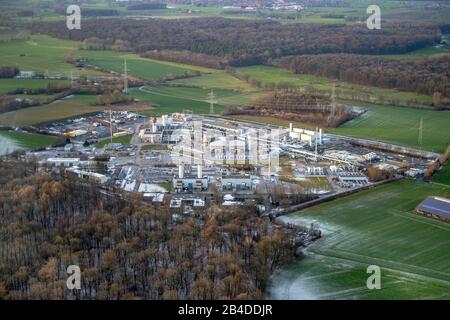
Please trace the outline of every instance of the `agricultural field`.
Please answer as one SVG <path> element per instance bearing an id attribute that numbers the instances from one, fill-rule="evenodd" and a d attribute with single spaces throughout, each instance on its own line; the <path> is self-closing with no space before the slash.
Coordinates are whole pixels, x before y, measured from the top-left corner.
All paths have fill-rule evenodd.
<path id="1" fill-rule="evenodd" d="M 69 84 L 71 81 L 62 80 L 58 80 L 36 79 L 0 79 L 0 94 L 9 93 L 13 92 L 17 89 L 44 89 L 48 87 L 49 83 L 65 84 Z"/>
<path id="2" fill-rule="evenodd" d="M 56 140 L 56 137 L 44 135 L 34 134 L 22 132 L 10 131 L 0 131 L 0 155 L 7 154 L 16 150 L 20 150 L 38 148 L 54 144 Z"/>
<path id="3" fill-rule="evenodd" d="M 367 112 L 356 118 L 335 129 L 331 129 L 330 132 L 343 135 L 360 137 L 377 140 L 391 142 L 402 145 L 425 149 L 430 151 L 439 152 L 443 152 L 450 141 L 450 111 L 436 111 L 401 107 L 387 106 L 368 106 Z M 419 145 L 419 133 L 420 119 L 423 119 L 422 140 L 422 146 Z"/>
<path id="4" fill-rule="evenodd" d="M 209 89 L 218 89 L 237 90 L 245 92 L 255 91 L 256 89 L 248 83 L 244 81 L 234 77 L 226 72 L 219 70 L 214 70 L 214 73 L 202 74 L 201 76 L 184 79 L 180 79 L 171 81 L 170 84 L 179 84 L 187 86 L 197 87 Z"/>
<path id="5" fill-rule="evenodd" d="M 189 110 L 195 113 L 209 113 L 210 105 L 208 96 L 211 90 L 199 88 L 163 86 L 158 87 L 153 87 L 135 88 L 130 91 L 130 97 L 156 105 L 156 109 L 150 111 L 149 114 L 156 115 L 178 112 L 183 112 L 183 110 Z M 215 99 L 214 112 L 218 113 L 222 112 L 231 100 L 233 105 L 240 105 L 246 103 L 252 97 L 252 93 L 245 94 L 238 92 L 227 90 L 214 90 Z"/>
<path id="6" fill-rule="evenodd" d="M 438 183 L 445 184 L 450 186 L 450 161 L 446 161 L 448 162 L 433 176 L 432 181 Z"/>
<path id="7" fill-rule="evenodd" d="M 26 108 L 15 111 L 0 114 L 0 124 L 14 127 L 19 126 L 40 124 L 78 116 L 89 113 L 104 111 L 106 107 L 102 106 L 95 106 L 90 104 L 95 101 L 96 96 L 92 95 L 77 95 L 72 97 L 56 101 L 50 104 L 34 107 Z M 142 105 L 132 105 L 125 108 L 120 106 L 114 106 L 110 109 L 137 111 L 145 111 L 149 109 L 148 106 Z"/>
<path id="8" fill-rule="evenodd" d="M 64 53 L 71 52 L 78 50 L 79 44 L 78 42 L 56 39 L 43 35 L 32 35 L 24 38 L 28 40 L 17 40 L 6 42 L 0 42 L 0 59 L 3 65 L 6 61 L 9 65 L 16 65 L 20 70 L 27 71 L 33 71 L 45 74 L 54 75 L 70 76 L 71 72 L 74 76 L 79 75 L 98 75 L 103 73 L 94 70 L 77 68 L 73 65 L 65 62 L 64 57 Z"/>
<path id="9" fill-rule="evenodd" d="M 287 84 L 302 91 L 327 95 L 331 94 L 333 86 L 335 86 L 335 94 L 338 99 L 376 103 L 402 105 L 407 106 L 412 104 L 427 107 L 432 104 L 432 97 L 411 92 L 407 92 L 391 89 L 387 89 L 358 85 L 340 81 L 336 81 L 327 78 L 301 74 L 295 74 L 285 69 L 271 66 L 252 66 L 248 67 L 237 68 L 236 70 L 238 77 L 246 77 L 260 81 L 262 86 L 273 85 Z"/>
<path id="10" fill-rule="evenodd" d="M 314 207 L 280 218 L 282 221 L 309 226 L 314 221 L 323 232 L 323 237 L 315 242 L 306 249 L 306 256 L 274 275 L 269 297 L 277 299 L 450 299 L 450 272 L 448 264 L 450 257 L 450 224 L 415 215 L 412 211 L 421 200 L 430 195 L 450 196 L 450 187 L 410 180 L 403 180 L 386 185 Z M 381 290 L 367 290 L 366 283 L 368 276 L 365 269 L 370 265 L 378 265 L 381 269 Z"/>
<path id="11" fill-rule="evenodd" d="M 81 50 L 76 53 L 87 60 L 87 64 L 100 68 L 115 72 L 120 74 L 124 74 L 124 61 L 127 60 L 127 67 L 129 75 L 147 80 L 159 80 L 169 75 L 174 76 L 179 76 L 187 72 L 198 71 L 204 73 L 209 73 L 218 72 L 217 70 L 194 66 L 175 63 L 144 58 L 135 54 L 111 51 L 101 51 Z"/>

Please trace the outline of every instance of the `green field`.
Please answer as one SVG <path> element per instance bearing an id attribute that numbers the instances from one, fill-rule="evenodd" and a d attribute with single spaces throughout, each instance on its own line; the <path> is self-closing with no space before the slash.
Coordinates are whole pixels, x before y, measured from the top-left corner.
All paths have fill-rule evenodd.
<path id="1" fill-rule="evenodd" d="M 301 91 L 327 95 L 331 94 L 333 85 L 335 85 L 335 90 L 336 98 L 347 100 L 400 105 L 406 105 L 411 104 L 428 106 L 432 104 L 432 100 L 431 96 L 417 94 L 412 92 L 407 92 L 390 89 L 386 89 L 359 85 L 341 81 L 336 81 L 322 77 L 300 74 L 295 74 L 285 69 L 271 66 L 253 66 L 249 67 L 236 68 L 237 75 L 241 77 L 248 77 L 260 81 L 263 86 L 286 83 Z"/>
<path id="2" fill-rule="evenodd" d="M 105 111 L 106 107 L 104 106 L 95 106 L 90 104 L 95 101 L 96 97 L 95 95 L 77 95 L 66 99 L 56 101 L 46 105 L 38 106 L 0 114 L 0 124 L 16 127 L 17 126 L 31 125 L 50 122 L 82 115 L 88 113 Z M 121 107 L 117 110 L 141 111 L 145 111 L 149 108 L 139 105 L 133 105 L 126 108 Z M 113 106 L 112 109 L 116 110 L 117 108 Z"/>
<path id="3" fill-rule="evenodd" d="M 71 117 L 91 112 L 102 111 L 104 107 L 93 106 L 89 104 L 95 100 L 95 96 L 76 96 L 72 98 L 61 100 L 45 105 L 22 109 L 15 111 L 0 114 L 0 124 L 16 127 L 16 126 L 31 125 L 41 123 L 48 122 Z"/>
<path id="4" fill-rule="evenodd" d="M 31 149 L 43 147 L 50 145 L 56 142 L 56 137 L 43 135 L 33 134 L 23 132 L 9 131 L 0 131 L 0 155 L 6 154 L 16 150 Z"/>
<path id="5" fill-rule="evenodd" d="M 168 150 L 168 145 L 164 144 L 154 145 L 156 144 L 150 144 L 142 146 L 141 151 L 163 151 Z"/>
<path id="6" fill-rule="evenodd" d="M 129 144 L 131 140 L 132 136 L 131 134 L 129 135 L 125 135 L 117 137 L 113 137 L 112 139 L 112 143 L 116 143 Z M 111 139 L 105 139 L 95 144 L 95 147 L 100 148 L 110 143 L 111 143 Z"/>
<path id="7" fill-rule="evenodd" d="M 183 112 L 183 110 L 190 110 L 194 113 L 209 113 L 210 107 L 208 100 L 208 95 L 212 90 L 198 88 L 161 86 L 159 87 L 146 87 L 139 89 L 134 89 L 130 91 L 130 96 L 137 99 L 153 104 L 157 106 L 156 110 L 152 110 L 147 114 L 164 114 L 176 112 Z M 214 107 L 214 112 L 219 113 L 223 111 L 226 105 L 241 105 L 247 102 L 253 96 L 252 92 L 247 94 L 228 90 L 213 90 L 216 100 Z"/>
<path id="8" fill-rule="evenodd" d="M 10 93 L 19 88 L 24 89 L 43 89 L 47 88 L 49 83 L 67 84 L 71 81 L 59 80 L 35 79 L 0 79 L 0 94 Z"/>
<path id="9" fill-rule="evenodd" d="M 82 57 L 87 58 L 87 64 L 112 71 L 122 74 L 124 73 L 124 60 L 127 59 L 127 64 L 128 74 L 135 77 L 150 80 L 158 80 L 163 78 L 168 75 L 179 76 L 187 72 L 197 71 L 205 73 L 218 72 L 217 70 L 194 66 L 143 58 L 135 54 L 111 51 L 95 51 L 81 50 L 77 53 Z"/>
<path id="10" fill-rule="evenodd" d="M 379 187 L 292 214 L 281 219 L 289 222 L 308 226 L 314 220 L 323 232 L 323 237 L 307 247 L 307 256 L 274 275 L 269 297 L 279 299 L 450 299 L 450 224 L 415 215 L 412 211 L 421 200 L 430 195 L 450 196 L 450 187 L 409 180 L 404 180 Z M 381 269 L 381 290 L 367 290 L 366 283 L 368 276 L 365 269 L 370 265 L 378 265 Z"/>
<path id="11" fill-rule="evenodd" d="M 64 61 L 64 53 L 78 50 L 79 44 L 78 42 L 56 39 L 42 35 L 32 35 L 28 41 L 22 41 L 0 42 L 0 60 L 2 64 L 15 65 L 21 70 L 28 71 L 33 71 L 53 75 L 57 75 L 70 76 L 70 74 L 77 75 L 81 74 L 88 75 L 96 75 L 101 73 L 96 71 L 85 69 L 78 69 L 75 66 Z"/>
<path id="12" fill-rule="evenodd" d="M 433 182 L 445 184 L 450 186 L 450 161 L 446 161 L 448 162 L 433 176 L 432 180 Z"/>
<path id="13" fill-rule="evenodd" d="M 369 106 L 367 112 L 336 129 L 332 129 L 331 132 L 344 135 L 360 137 L 391 142 L 407 146 L 419 148 L 420 146 L 418 142 L 420 121 L 421 117 L 423 119 L 422 140 L 422 147 L 427 150 L 437 152 L 443 152 L 450 141 L 450 111 L 436 111 L 401 107 L 385 106 Z"/>
<path id="14" fill-rule="evenodd" d="M 204 74 L 200 76 L 186 79 L 180 79 L 169 82 L 172 84 L 180 84 L 188 86 L 205 88 L 212 89 L 220 89 L 237 90 L 247 92 L 256 90 L 250 84 L 246 82 L 234 77 L 223 71 L 215 70 L 215 73 Z"/>

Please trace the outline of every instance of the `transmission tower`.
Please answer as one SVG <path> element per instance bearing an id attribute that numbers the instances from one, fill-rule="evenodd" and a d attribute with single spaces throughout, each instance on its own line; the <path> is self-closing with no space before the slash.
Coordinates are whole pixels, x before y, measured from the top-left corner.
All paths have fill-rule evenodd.
<path id="1" fill-rule="evenodd" d="M 128 82 L 127 65 L 127 61 L 128 60 L 124 59 L 124 89 L 123 91 L 126 95 L 128 92 Z"/>
<path id="2" fill-rule="evenodd" d="M 112 138 L 113 138 L 112 120 L 112 111 L 110 108 L 109 112 L 110 118 L 110 140 L 111 144 L 113 142 Z"/>
<path id="3" fill-rule="evenodd" d="M 210 109 L 209 113 L 212 114 L 214 114 L 214 110 L 215 96 L 213 91 L 211 88 L 211 92 L 208 94 L 208 98 L 210 103 Z"/>
<path id="4" fill-rule="evenodd" d="M 335 83 L 333 83 L 331 97 L 331 117 L 334 118 L 335 116 L 336 109 L 336 105 L 335 88 Z"/>
<path id="5" fill-rule="evenodd" d="M 422 148 L 423 136 L 423 117 L 421 117 L 420 120 L 418 134 L 418 146 L 419 144 L 420 148 Z"/>

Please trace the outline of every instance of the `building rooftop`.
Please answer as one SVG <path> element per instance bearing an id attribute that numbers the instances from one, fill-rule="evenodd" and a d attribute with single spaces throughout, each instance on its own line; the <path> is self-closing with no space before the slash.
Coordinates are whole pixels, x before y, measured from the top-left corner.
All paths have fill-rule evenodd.
<path id="1" fill-rule="evenodd" d="M 440 197 L 436 197 L 432 196 L 426 199 L 416 207 L 416 211 L 417 210 L 437 215 L 442 217 L 449 218 L 450 218 L 450 199 Z"/>

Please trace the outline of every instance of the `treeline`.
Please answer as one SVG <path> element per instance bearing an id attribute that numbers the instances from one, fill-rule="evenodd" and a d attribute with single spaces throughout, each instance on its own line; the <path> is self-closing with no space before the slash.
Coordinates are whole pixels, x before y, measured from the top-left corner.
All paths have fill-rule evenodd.
<path id="1" fill-rule="evenodd" d="M 225 58 L 229 66 L 239 66 L 266 63 L 273 59 L 290 55 L 332 53 L 384 54 L 403 53 L 434 44 L 440 40 L 440 31 L 438 27 L 430 24 L 409 23 L 395 24 L 386 22 L 381 30 L 368 30 L 365 25 L 283 24 L 274 21 L 242 20 L 219 18 L 174 19 L 159 19 L 137 20 L 109 18 L 85 21 L 82 30 L 68 30 L 62 21 L 54 22 L 37 22 L 30 25 L 34 33 L 45 33 L 59 38 L 82 41 L 91 38 L 97 38 L 111 46 L 117 40 L 129 41 L 133 50 L 138 53 L 144 53 L 153 50 L 170 50 L 181 51 L 185 50 Z"/>
<path id="2" fill-rule="evenodd" d="M 445 105 L 450 97 L 450 57 L 446 56 L 434 57 L 418 60 L 409 61 L 388 59 L 381 57 L 364 55 L 346 54 L 324 54 L 322 55 L 308 55 L 285 57 L 273 61 L 274 65 L 286 68 L 296 73 L 310 74 L 318 76 L 331 78 L 358 84 L 410 91 L 428 95 L 433 95 L 434 104 L 437 106 Z"/>
<path id="3" fill-rule="evenodd" d="M 278 90 L 252 99 L 250 103 L 241 109 L 235 108 L 227 109 L 226 114 L 247 114 L 252 115 L 273 117 L 293 121 L 297 121 L 314 125 L 318 125 L 326 127 L 337 127 L 343 123 L 353 118 L 355 115 L 349 107 L 334 103 L 330 98 L 317 96 L 309 94 L 286 90 Z"/>
<path id="4" fill-rule="evenodd" d="M 17 67 L 13 66 L 0 66 L 0 78 L 14 78 L 20 71 Z"/>
<path id="5" fill-rule="evenodd" d="M 199 53 L 195 53 L 185 50 L 180 51 L 170 50 L 153 50 L 140 54 L 144 57 L 154 59 L 174 62 L 194 65 L 206 67 L 211 68 L 221 69 L 226 67 L 228 63 L 226 59 L 216 56 L 207 54 Z"/>
<path id="6" fill-rule="evenodd" d="M 137 200 L 122 200 L 117 196 L 107 198 L 99 192 L 96 186 L 73 178 L 37 172 L 34 164 L 5 159 L 0 161 L 0 299 L 231 299 L 236 298 L 263 299 L 271 273 L 283 264 L 290 262 L 294 254 L 294 245 L 282 228 L 269 223 L 267 218 L 259 217 L 254 207 L 225 208 L 213 206 L 205 214 L 174 216 L 170 213 L 168 206 L 154 207 Z M 72 291 L 66 288 L 68 265 L 78 265 L 81 270 L 81 290 Z"/>

